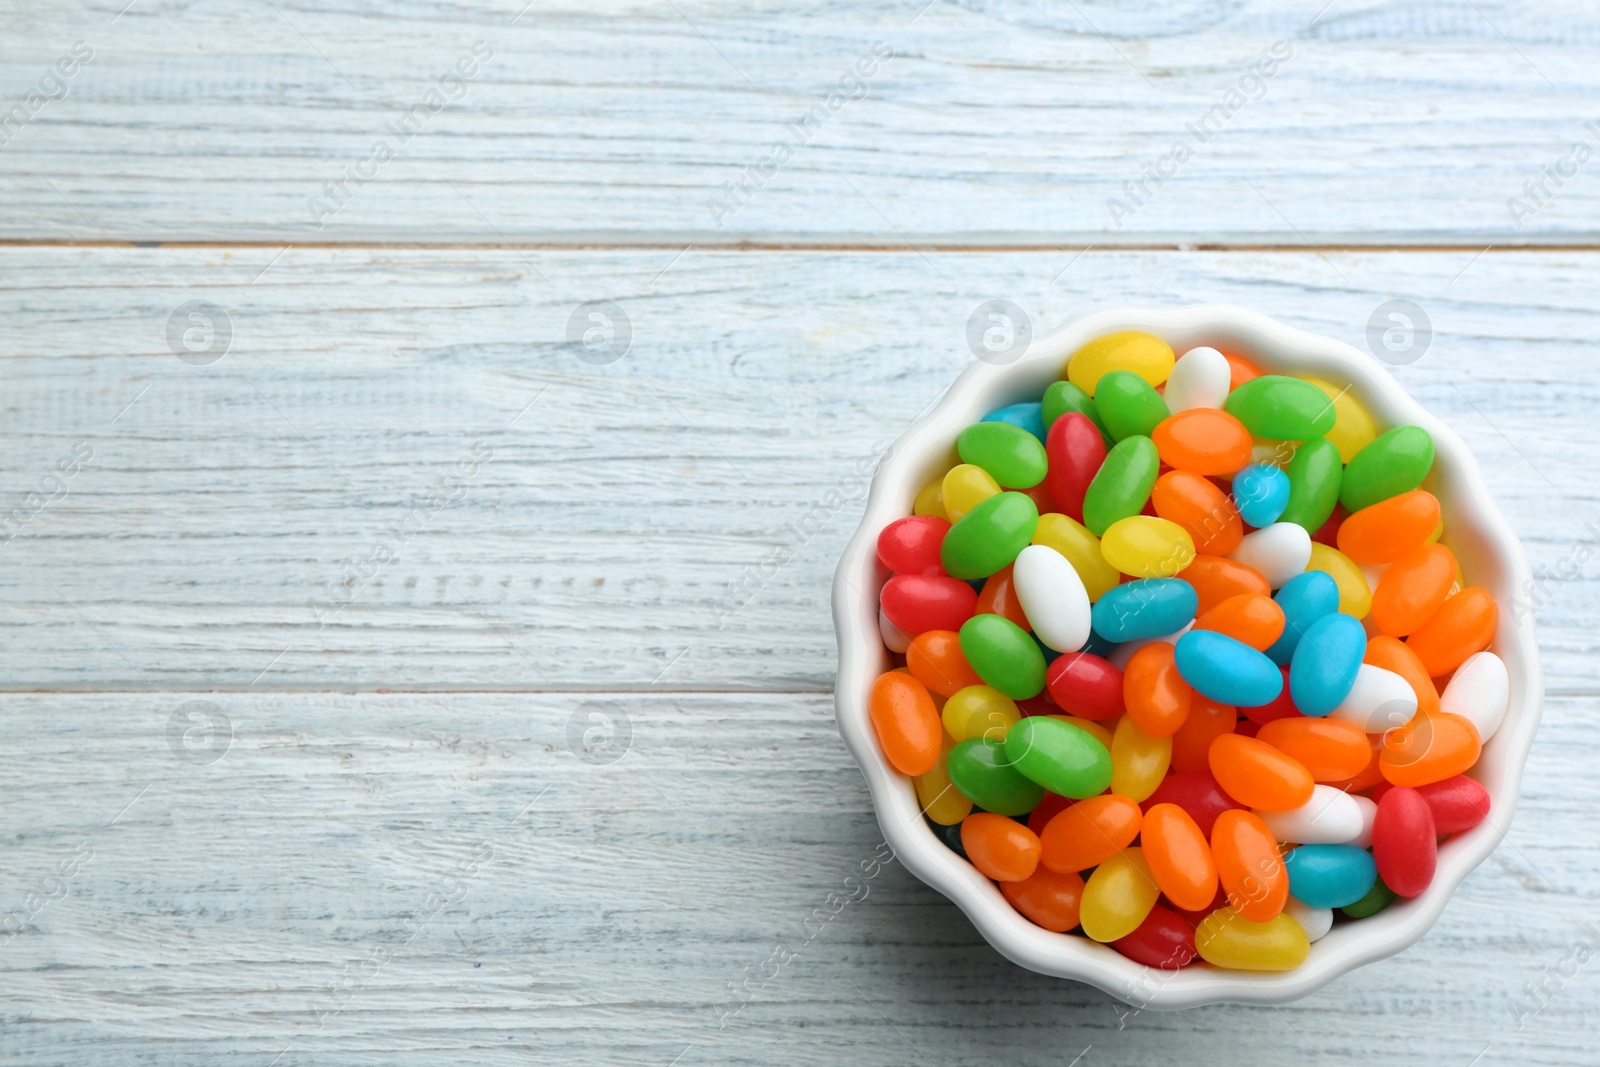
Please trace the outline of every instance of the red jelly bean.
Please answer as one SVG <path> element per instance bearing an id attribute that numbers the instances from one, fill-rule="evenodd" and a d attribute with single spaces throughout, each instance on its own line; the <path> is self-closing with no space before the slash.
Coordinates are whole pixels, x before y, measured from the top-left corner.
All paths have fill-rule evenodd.
<path id="1" fill-rule="evenodd" d="M 1427 803 L 1433 815 L 1436 832 L 1441 835 L 1456 833 L 1470 829 L 1484 820 L 1490 811 L 1491 803 L 1488 792 L 1479 782 L 1464 775 L 1457 775 L 1438 782 L 1422 786 L 1416 790 Z"/>
<path id="2" fill-rule="evenodd" d="M 1161 803 L 1172 803 L 1183 809 L 1194 821 L 1203 834 L 1209 839 L 1216 819 L 1223 811 L 1243 807 L 1224 792 L 1211 773 L 1205 771 L 1169 774 L 1141 806 L 1143 811 Z"/>
<path id="3" fill-rule="evenodd" d="M 944 630 L 959 631 L 963 623 L 975 614 L 978 594 L 968 583 L 955 578 L 939 575 L 898 575 L 889 579 L 882 589 L 880 603 L 885 616 L 906 635 L 914 636 L 930 630 Z"/>
<path id="4" fill-rule="evenodd" d="M 1238 711 L 1258 726 L 1263 725 L 1278 719 L 1300 716 L 1301 712 L 1295 707 L 1290 693 L 1289 678 L 1289 666 L 1280 667 L 1283 677 L 1283 686 L 1277 698 L 1265 705 L 1249 707 L 1240 707 Z"/>
<path id="5" fill-rule="evenodd" d="M 1069 412 L 1057 418 L 1046 437 L 1047 473 L 1044 483 L 1060 512 L 1081 523 L 1083 519 L 1083 501 L 1086 490 L 1098 472 L 1107 455 L 1104 441 L 1094 423 L 1081 413 Z"/>
<path id="6" fill-rule="evenodd" d="M 1379 874 L 1385 884 L 1399 896 L 1408 898 L 1420 895 L 1433 880 L 1437 863 L 1437 837 L 1435 823 L 1430 805 L 1416 789 L 1397 785 L 1384 793 L 1378 805 L 1372 836 L 1372 847 Z"/>
<path id="7" fill-rule="evenodd" d="M 1054 816 L 1069 807 L 1074 802 L 1066 797 L 1046 791 L 1039 805 L 1028 815 L 1027 826 L 1036 834 L 1042 834 L 1045 827 Z"/>
<path id="8" fill-rule="evenodd" d="M 1115 718 L 1124 712 L 1124 676 L 1122 671 L 1105 659 L 1091 653 L 1071 653 L 1058 657 L 1048 668 L 1046 677 L 1048 692 L 1063 712 L 1087 719 L 1101 721 Z"/>
<path id="9" fill-rule="evenodd" d="M 986 579 L 978 597 L 976 613 L 1001 615 L 1025 630 L 1032 630 L 1016 592 L 1012 565 L 1008 565 Z"/>
<path id="10" fill-rule="evenodd" d="M 1112 946 L 1130 960 L 1163 970 L 1176 970 L 1187 965 L 1197 957 L 1194 927 L 1175 911 L 1157 904 L 1133 932 L 1113 942 Z"/>
<path id="11" fill-rule="evenodd" d="M 951 524 L 943 518 L 929 515 L 912 515 L 891 522 L 880 534 L 877 544 L 878 559 L 894 574 L 930 575 L 943 574 L 940 558 L 940 551 L 944 537 Z"/>

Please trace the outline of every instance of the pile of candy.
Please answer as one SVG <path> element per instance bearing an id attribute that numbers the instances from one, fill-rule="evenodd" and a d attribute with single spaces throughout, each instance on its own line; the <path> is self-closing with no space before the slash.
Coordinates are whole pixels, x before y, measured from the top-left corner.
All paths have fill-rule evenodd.
<path id="1" fill-rule="evenodd" d="M 1202 346 L 1181 356 L 1152 334 L 1124 332 L 1098 339 L 1076 352 L 1040 401 L 997 410 L 958 435 L 959 463 L 918 493 L 913 512 L 882 530 L 876 551 L 891 574 L 880 595 L 880 631 L 897 665 L 874 681 L 869 714 L 888 763 L 913 779 L 926 818 L 1031 921 L 1049 931 L 1081 933 L 1153 968 L 1176 969 L 1197 961 L 1246 971 L 1293 969 L 1337 920 L 1363 918 L 1429 887 L 1440 837 L 1475 827 L 1489 812 L 1487 791 L 1467 774 L 1508 709 L 1509 674 L 1492 651 L 1498 606 L 1485 589 L 1465 587 L 1454 554 L 1441 544 L 1441 504 L 1421 486 L 1433 467 L 1433 438 L 1418 426 L 1378 429 L 1352 395 L 1330 382 L 1263 373 L 1240 357 Z"/>

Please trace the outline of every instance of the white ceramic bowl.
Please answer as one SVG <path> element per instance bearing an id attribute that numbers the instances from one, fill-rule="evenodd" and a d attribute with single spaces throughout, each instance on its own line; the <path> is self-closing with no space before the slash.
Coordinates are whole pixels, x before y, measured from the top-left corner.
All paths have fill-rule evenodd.
<path id="1" fill-rule="evenodd" d="M 1169 310 L 1122 308 L 1088 314 L 1035 341 L 1008 366 L 977 362 L 961 374 L 934 409 L 897 440 L 874 475 L 862 523 L 843 553 L 833 587 L 832 605 L 840 652 L 835 706 L 841 735 L 865 774 L 885 837 L 907 868 L 953 901 L 996 949 L 1018 964 L 1042 973 L 1086 982 L 1138 1008 L 1175 1009 L 1220 1002 L 1280 1003 L 1305 996 L 1353 968 L 1396 954 L 1419 940 L 1438 918 L 1458 884 L 1499 844 L 1514 812 L 1522 771 L 1540 718 L 1543 690 L 1531 617 L 1510 611 L 1514 596 L 1532 576 L 1520 545 L 1490 495 L 1477 463 L 1459 437 L 1409 397 L 1379 363 L 1347 344 L 1290 327 L 1259 314 L 1231 306 L 1199 306 Z M 1502 606 L 1493 645 L 1510 672 L 1509 713 L 1470 774 L 1487 787 L 1493 806 L 1486 822 L 1443 843 L 1433 884 L 1419 898 L 1397 901 L 1373 918 L 1335 925 L 1297 969 L 1279 973 L 1231 972 L 1200 964 L 1170 974 L 1148 968 L 1078 934 L 1053 934 L 1034 925 L 1013 909 L 993 883 L 937 838 L 922 817 L 911 780 L 892 769 L 882 755 L 867 714 L 871 683 L 890 663 L 879 634 L 877 598 L 888 574 L 876 558 L 876 538 L 886 524 L 909 513 L 917 490 L 955 462 L 954 442 L 960 430 L 1001 406 L 1038 399 L 1049 384 L 1063 376 L 1065 360 L 1085 342 L 1120 330 L 1142 330 L 1163 337 L 1179 354 L 1198 345 L 1214 345 L 1247 357 L 1268 372 L 1307 374 L 1350 386 L 1351 393 L 1384 428 L 1410 423 L 1427 429 L 1436 440 L 1436 465 L 1425 484 L 1442 502 L 1446 531 L 1443 541 L 1456 553 L 1469 583 L 1486 588 Z"/>

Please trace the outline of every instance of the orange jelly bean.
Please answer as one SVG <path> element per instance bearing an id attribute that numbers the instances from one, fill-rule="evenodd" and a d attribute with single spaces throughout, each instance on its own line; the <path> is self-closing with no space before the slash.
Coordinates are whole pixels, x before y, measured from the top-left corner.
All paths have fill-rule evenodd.
<path id="1" fill-rule="evenodd" d="M 1239 356 L 1222 352 L 1229 365 L 1230 371 L 1230 391 L 1237 388 L 1246 382 L 1260 376 L 1261 372 L 1250 362 Z"/>
<path id="2" fill-rule="evenodd" d="M 1229 734 L 1215 739 L 1209 751 L 1209 766 L 1218 783 L 1227 794 L 1248 807 L 1264 811 L 1286 811 L 1304 804 L 1312 796 L 1314 780 L 1307 768 L 1297 760 L 1258 738 Z"/>
<path id="3" fill-rule="evenodd" d="M 943 732 L 940 715 L 927 688 L 911 674 L 896 670 L 880 675 L 873 684 L 869 701 L 869 716 L 887 759 L 899 772 L 912 776 L 920 776 L 930 771 L 939 762 Z"/>
<path id="4" fill-rule="evenodd" d="M 1181 727 L 1172 736 L 1171 773 L 1179 774 L 1209 770 L 1209 748 L 1217 737 L 1234 732 L 1237 720 L 1237 710 L 1232 706 L 1213 701 L 1195 692 L 1191 698 L 1189 713 Z"/>
<path id="5" fill-rule="evenodd" d="M 1432 494 L 1422 490 L 1412 490 L 1353 512 L 1339 527 L 1336 540 L 1339 551 L 1359 564 L 1383 564 L 1399 560 L 1426 542 L 1441 519 L 1440 503 Z"/>
<path id="6" fill-rule="evenodd" d="M 1182 726 L 1190 711 L 1193 691 L 1180 675 L 1175 664 L 1174 645 L 1159 641 L 1140 647 L 1129 660 L 1124 672 L 1123 691 L 1127 714 L 1143 734 L 1154 738 L 1171 737 Z"/>
<path id="7" fill-rule="evenodd" d="M 1383 573 L 1373 594 L 1370 612 L 1373 621 L 1384 634 L 1404 637 L 1420 628 L 1435 614 L 1445 601 L 1456 578 L 1458 563 L 1450 550 L 1439 544 L 1429 543 L 1421 546 L 1395 562 Z"/>
<path id="8" fill-rule="evenodd" d="M 1157 516 L 1177 524 L 1191 537 L 1196 553 L 1213 556 L 1226 556 L 1237 548 L 1244 535 L 1244 525 L 1236 506 L 1230 497 L 1208 479 L 1188 470 L 1171 470 L 1161 475 L 1154 484 L 1150 500 Z"/>
<path id="9" fill-rule="evenodd" d="M 1152 806 L 1145 814 L 1141 829 L 1141 847 L 1159 888 L 1177 908 L 1189 911 L 1205 910 L 1215 897 L 1218 883 L 1217 871 L 1207 839 L 1191 816 L 1176 804 L 1163 803 Z"/>
<path id="10" fill-rule="evenodd" d="M 1384 735 L 1376 734 L 1367 736 L 1370 750 L 1368 763 L 1352 778 L 1324 783 L 1331 787 L 1347 793 L 1360 793 L 1385 781 L 1381 766 L 1380 756 L 1383 748 Z"/>
<path id="11" fill-rule="evenodd" d="M 1339 720 L 1292 716 L 1265 723 L 1257 733 L 1257 739 L 1271 745 L 1303 764 L 1315 781 L 1327 783 L 1349 779 L 1359 774 L 1371 763 L 1373 751 L 1367 735 L 1359 727 Z"/>
<path id="12" fill-rule="evenodd" d="M 1237 561 L 1208 555 L 1200 555 L 1176 577 L 1188 582 L 1195 589 L 1198 600 L 1197 614 L 1203 614 L 1231 596 L 1249 593 L 1270 597 L 1272 590 L 1268 581 L 1258 570 Z"/>
<path id="13" fill-rule="evenodd" d="M 1211 835 L 1212 852 L 1222 889 L 1226 892 L 1230 906 L 1244 918 L 1253 922 L 1266 922 L 1282 912 L 1288 897 L 1289 877 L 1272 832 L 1257 814 L 1239 809 L 1229 809 L 1218 816 Z"/>
<path id="14" fill-rule="evenodd" d="M 1391 671 L 1405 679 L 1417 696 L 1419 712 L 1436 712 L 1440 710 L 1440 696 L 1434 682 L 1415 652 L 1405 643 L 1397 638 L 1386 635 L 1370 637 L 1363 662 Z"/>
<path id="15" fill-rule="evenodd" d="M 1023 629 L 1031 631 L 1031 627 L 1023 610 L 1016 592 L 1013 576 L 1013 565 L 1009 564 L 987 578 L 977 600 L 976 614 L 994 614 L 1003 616 Z"/>
<path id="16" fill-rule="evenodd" d="M 1450 673 L 1470 656 L 1487 648 L 1493 638 L 1497 619 L 1497 606 L 1492 596 L 1481 588 L 1469 587 L 1449 597 L 1430 619 L 1406 638 L 1406 643 L 1416 654 L 1431 678 Z"/>
<path id="17" fill-rule="evenodd" d="M 1042 847 L 1041 861 L 1044 867 L 1057 872 L 1076 872 L 1097 866 L 1132 843 L 1138 835 L 1142 821 L 1142 813 L 1137 803 L 1125 796 L 1106 794 L 1079 801 L 1062 811 L 1049 822 L 1040 836 Z"/>
<path id="18" fill-rule="evenodd" d="M 1001 882 L 1024 881 L 1036 871 L 1041 853 L 1040 839 L 1026 826 L 1006 816 L 979 811 L 969 816 L 961 823 L 961 844 L 969 860 L 985 876 Z"/>
<path id="19" fill-rule="evenodd" d="M 1252 593 L 1232 596 L 1201 614 L 1194 623 L 1194 628 L 1219 632 L 1263 652 L 1280 638 L 1286 625 L 1286 617 L 1281 607 L 1268 596 Z"/>
<path id="20" fill-rule="evenodd" d="M 1464 772 L 1475 764 L 1481 752 L 1482 745 L 1477 730 L 1470 721 L 1461 716 L 1444 712 L 1428 714 L 1420 713 L 1407 724 L 1384 735 L 1380 761 L 1383 777 L 1395 785 L 1417 787 L 1438 782 Z"/>
<path id="21" fill-rule="evenodd" d="M 1065 933 L 1078 926 L 1084 881 L 1076 872 L 1055 872 L 1041 866 L 1029 878 L 1019 881 L 1001 881 L 1000 888 L 1002 893 L 1020 913 L 1037 925 L 1052 932 Z"/>
<path id="22" fill-rule="evenodd" d="M 931 692 L 943 697 L 949 697 L 962 688 L 982 684 L 982 680 L 972 668 L 961 650 L 958 632 L 945 630 L 928 630 L 912 639 L 906 653 L 906 665 L 911 674 Z"/>
<path id="23" fill-rule="evenodd" d="M 1174 414 L 1158 423 L 1150 434 L 1161 460 L 1173 468 L 1199 475 L 1230 475 L 1250 463 L 1253 440 L 1250 433 L 1237 418 L 1220 409 L 1197 407 Z"/>

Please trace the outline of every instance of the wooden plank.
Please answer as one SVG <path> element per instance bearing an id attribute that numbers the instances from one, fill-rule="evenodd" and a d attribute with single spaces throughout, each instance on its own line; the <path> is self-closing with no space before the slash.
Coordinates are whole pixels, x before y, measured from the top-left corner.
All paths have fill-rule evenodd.
<path id="1" fill-rule="evenodd" d="M 0 132 L 1 238 L 160 240 L 693 243 L 1043 244 L 1445 242 L 1595 241 L 1600 185 L 1572 145 L 1600 146 L 1593 103 L 1600 86 L 1600 12 L 1577 0 L 1533 6 L 1500 2 L 1239 3 L 1224 11 L 1198 0 L 1132 14 L 1106 2 L 1047 6 L 1013 0 L 964 5 L 878 0 L 841 12 L 826 4 L 491 2 L 362 5 L 73 2 L 6 10 L 0 102 L 25 112 Z M 67 79 L 50 80 L 77 40 L 94 54 Z M 1263 80 L 1250 67 L 1275 48 L 1287 57 Z M 471 75 L 429 100 L 459 60 Z M 1546 193 L 1524 194 L 1524 181 L 1546 181 Z"/>
<path id="2" fill-rule="evenodd" d="M 990 951 L 955 908 L 892 862 L 870 863 L 881 841 L 861 779 L 838 739 L 826 696 L 666 694 L 381 695 L 142 693 L 5 695 L 0 763 L 7 855 L 0 869 L 1 1064 L 212 1064 L 247 1055 L 254 1062 L 486 1063 L 870 1063 L 1067 1062 L 1092 1045 L 1083 1063 L 1147 1063 L 1182 1043 L 1185 1063 L 1243 1065 L 1301 1062 L 1469 1062 L 1490 1045 L 1495 1061 L 1545 1065 L 1592 1063 L 1589 963 L 1568 968 L 1574 944 L 1594 937 L 1591 891 L 1597 836 L 1592 809 L 1596 700 L 1552 700 L 1508 844 L 1468 879 L 1438 925 L 1419 945 L 1281 1010 L 1220 1007 L 1175 1014 L 1125 1012 L 1092 989 L 1027 973 Z M 612 718 L 615 762 L 581 760 L 568 741 L 597 699 Z M 213 702 L 214 733 L 174 738 L 171 718 L 194 699 Z M 1549 1004 L 1519 1027 L 1514 1002 L 1544 979 Z M 779 969 L 766 964 L 780 944 L 794 957 Z"/>
<path id="3" fill-rule="evenodd" d="M 836 649 L 827 605 L 833 568 L 863 501 L 859 475 L 970 359 L 965 321 L 980 302 L 1001 294 L 1020 303 L 1041 331 L 1089 307 L 1233 301 L 1363 346 L 1373 308 L 1398 293 L 1425 305 L 1436 335 L 1426 356 L 1395 371 L 1410 390 L 1469 440 L 1534 563 L 1547 679 L 1553 690 L 1594 692 L 1600 593 L 1592 554 L 1600 497 L 1584 457 L 1595 452 L 1599 327 L 1588 284 L 1600 256 L 1568 253 L 1352 255 L 1091 253 L 1079 260 L 1048 254 L 543 254 L 471 251 L 216 250 L 0 249 L 0 391 L 5 407 L 0 499 L 17 509 L 76 448 L 94 455 L 2 550 L 0 621 L 9 688 L 706 689 L 829 690 Z M 591 299 L 613 299 L 631 322 L 631 348 L 611 365 L 587 364 L 565 340 L 573 309 Z M 176 359 L 166 336 L 173 309 L 199 299 L 227 308 L 232 349 L 209 366 Z M 762 563 L 787 544 L 795 558 L 774 573 Z"/>

